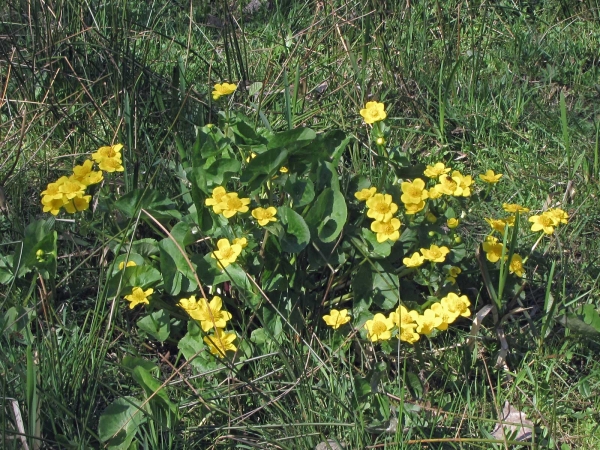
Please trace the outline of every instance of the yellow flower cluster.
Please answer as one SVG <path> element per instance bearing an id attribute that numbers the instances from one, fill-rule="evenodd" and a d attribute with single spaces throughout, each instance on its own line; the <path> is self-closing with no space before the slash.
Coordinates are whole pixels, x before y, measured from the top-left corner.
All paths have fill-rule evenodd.
<path id="1" fill-rule="evenodd" d="M 403 258 L 403 263 L 406 267 L 411 268 L 415 268 L 421 266 L 426 260 L 437 263 L 443 263 L 450 252 L 449 248 L 445 246 L 440 247 L 436 245 L 432 244 L 429 248 L 421 248 L 419 252 L 415 252 L 411 257 Z"/>
<path id="2" fill-rule="evenodd" d="M 64 208 L 68 213 L 73 214 L 79 211 L 88 210 L 91 199 L 91 195 L 86 195 L 86 187 L 99 183 L 103 180 L 103 174 L 102 170 L 107 170 L 100 163 L 100 171 L 93 171 L 94 162 L 91 160 L 86 160 L 83 164 L 75 166 L 72 173 L 69 177 L 63 176 L 54 182 L 48 184 L 45 190 L 41 192 L 42 197 L 41 201 L 44 212 L 49 212 L 55 216 Z M 101 147 L 92 157 L 103 149 L 112 147 Z"/>
<path id="3" fill-rule="evenodd" d="M 429 335 L 435 329 L 442 331 L 446 330 L 448 326 L 460 317 L 469 317 L 471 313 L 469 309 L 471 303 L 465 295 L 459 296 L 454 293 L 450 293 L 421 314 L 414 310 L 408 311 L 402 304 L 387 317 L 381 313 L 374 314 L 374 318 L 366 321 L 364 327 L 367 331 L 367 338 L 373 342 L 389 340 L 392 336 L 392 332 L 396 329 L 398 339 L 412 344 L 419 340 L 420 335 Z"/>
<path id="4" fill-rule="evenodd" d="M 373 318 L 365 322 L 364 327 L 367 331 L 367 337 L 371 342 L 384 341 L 392 338 L 393 331 L 397 328 L 397 335 L 398 339 L 412 344 L 419 340 L 420 334 L 428 335 L 436 328 L 441 331 L 446 330 L 449 324 L 453 323 L 459 316 L 468 317 L 471 313 L 469 309 L 470 302 L 465 295 L 459 296 L 454 293 L 450 293 L 439 302 L 434 304 L 421 314 L 414 310 L 408 311 L 402 304 L 387 316 L 381 313 L 375 314 Z M 352 320 L 347 309 L 341 310 L 332 309 L 328 315 L 324 315 L 323 319 L 328 326 L 336 329 Z"/>
<path id="5" fill-rule="evenodd" d="M 213 189 L 212 196 L 205 200 L 205 206 L 212 206 L 213 210 L 215 214 L 221 214 L 228 219 L 239 213 L 245 213 L 249 211 L 250 198 L 239 198 L 238 193 L 227 193 L 223 187 L 220 186 Z"/>
<path id="6" fill-rule="evenodd" d="M 567 223 L 569 218 L 568 214 L 560 208 L 554 208 L 548 210 L 541 214 L 529 217 L 528 221 L 532 223 L 531 230 L 534 232 L 541 231 L 546 234 L 552 234 L 557 226 Z M 495 263 L 501 260 L 503 251 L 505 252 L 505 259 L 508 252 L 498 238 L 491 235 L 485 238 L 482 247 L 488 261 Z M 486 222 L 491 226 L 493 232 L 498 232 L 503 235 L 506 226 L 510 227 L 514 227 L 516 216 L 510 216 L 502 219 L 485 218 Z M 509 272 L 513 273 L 519 277 L 523 277 L 525 273 L 523 258 L 518 254 L 514 253 L 509 263 Z M 513 214 L 529 213 L 529 209 L 518 204 L 513 204 L 503 203 L 503 209 L 507 212 Z"/>
<path id="7" fill-rule="evenodd" d="M 402 225 L 399 219 L 394 217 L 398 210 L 398 205 L 392 201 L 392 195 L 377 193 L 375 186 L 355 193 L 355 197 L 360 201 L 366 201 L 367 211 L 367 216 L 375 220 L 371 224 L 371 229 L 376 235 L 377 241 L 381 243 L 389 240 L 393 242 L 398 240 L 400 236 L 400 226 Z"/>
<path id="8" fill-rule="evenodd" d="M 533 215 L 528 220 L 533 223 L 531 230 L 535 232 L 542 231 L 546 234 L 552 234 L 555 228 L 562 224 L 567 224 L 569 217 L 566 212 L 559 208 L 554 208 L 546 211 L 540 215 Z"/>
<path id="9" fill-rule="evenodd" d="M 504 250 L 504 246 L 502 242 L 499 242 L 498 238 L 490 235 L 486 237 L 482 245 L 483 251 L 485 252 L 487 260 L 493 263 L 499 262 L 502 258 L 502 254 Z M 514 274 L 519 277 L 523 277 L 525 273 L 522 257 L 518 253 L 513 253 L 509 266 L 509 272 Z M 505 260 L 506 260 L 508 251 L 506 250 Z"/>
<path id="10" fill-rule="evenodd" d="M 116 145 L 100 147 L 96 152 L 92 154 L 92 158 L 98 165 L 101 170 L 111 173 L 114 172 L 120 172 L 124 171 L 124 167 L 122 165 L 122 160 L 121 151 L 124 145 L 120 144 L 116 144 Z"/>
<path id="11" fill-rule="evenodd" d="M 217 241 L 217 246 L 218 250 L 213 251 L 210 257 L 217 260 L 217 264 L 222 270 L 236 261 L 237 257 L 241 254 L 242 249 L 247 246 L 247 242 L 246 238 L 236 238 L 230 243 L 228 239 L 224 238 Z"/>
<path id="12" fill-rule="evenodd" d="M 196 299 L 195 294 L 188 298 L 183 298 L 176 304 L 187 312 L 190 317 L 198 322 L 205 333 L 214 328 L 214 334 L 206 336 L 203 339 L 212 354 L 222 358 L 228 350 L 236 351 L 237 349 L 233 342 L 236 338 L 235 333 L 223 331 L 227 323 L 232 317 L 229 312 L 222 310 L 222 299 L 218 296 L 214 296 L 210 302 L 204 298 Z"/>

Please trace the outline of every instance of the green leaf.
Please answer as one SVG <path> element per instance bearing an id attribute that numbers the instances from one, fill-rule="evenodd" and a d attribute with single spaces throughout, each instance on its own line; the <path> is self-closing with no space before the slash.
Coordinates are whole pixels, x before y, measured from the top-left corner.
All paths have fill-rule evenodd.
<path id="1" fill-rule="evenodd" d="M 301 207 L 310 203 L 315 198 L 314 183 L 309 179 L 298 179 L 294 176 L 290 176 L 287 180 L 283 190 L 289 194 L 293 202 L 293 207 Z"/>
<path id="2" fill-rule="evenodd" d="M 285 148 L 288 152 L 292 153 L 298 149 L 308 146 L 316 138 L 316 134 L 313 129 L 301 127 L 275 134 L 268 138 L 267 150 Z"/>
<path id="3" fill-rule="evenodd" d="M 249 185 L 251 190 L 258 189 L 262 183 L 270 179 L 279 169 L 283 165 L 287 158 L 288 152 L 283 149 L 276 148 L 257 155 L 255 158 L 253 158 L 243 171 L 240 177 L 240 181 L 244 184 Z"/>
<path id="4" fill-rule="evenodd" d="M 145 417 L 141 409 L 141 403 L 138 399 L 128 396 L 116 400 L 104 410 L 99 419 L 98 434 L 101 442 L 106 443 L 110 449 L 119 450 L 124 450 L 128 448 L 132 441 L 140 425 L 146 421 Z"/>
<path id="5" fill-rule="evenodd" d="M 140 366 L 149 372 L 154 372 L 158 373 L 159 369 L 157 365 L 153 362 L 140 357 L 128 355 L 123 358 L 122 366 L 131 371 L 136 367 Z"/>
<path id="6" fill-rule="evenodd" d="M 310 228 L 313 239 L 316 235 L 322 242 L 331 242 L 337 238 L 341 232 L 346 222 L 347 216 L 347 209 L 344 196 L 340 192 L 327 188 L 319 196 L 309 211 L 306 217 L 306 221 Z"/>
<path id="7" fill-rule="evenodd" d="M 0 319 L 0 333 L 4 334 L 8 339 L 12 339 L 22 344 L 28 344 L 33 342 L 34 337 L 31 328 L 31 324 L 33 317 L 33 313 L 31 310 L 19 305 L 19 306 L 9 308 Z"/>
<path id="8" fill-rule="evenodd" d="M 584 323 L 593 327 L 596 331 L 600 332 L 600 316 L 595 308 L 593 304 L 586 304 L 581 308 L 581 312 L 583 315 L 583 319 Z"/>
<path id="9" fill-rule="evenodd" d="M 13 261 L 17 267 L 17 277 L 21 277 L 30 272 L 33 268 L 37 268 L 44 277 L 53 281 L 56 275 L 57 234 L 53 229 L 55 221 L 54 217 L 46 220 L 37 220 L 29 224 L 25 229 L 23 242 L 16 248 Z M 40 249 L 43 253 L 38 257 L 37 253 Z"/>
<path id="10" fill-rule="evenodd" d="M 128 254 L 124 253 L 117 256 L 112 267 L 113 268 L 111 276 L 120 272 L 123 269 L 119 269 L 120 264 L 132 261 L 137 265 L 132 267 L 141 266 L 144 265 L 145 261 L 141 255 L 132 252 Z"/>
<path id="11" fill-rule="evenodd" d="M 202 338 L 200 327 L 193 321 L 188 321 L 188 333 L 178 342 L 178 347 L 188 362 L 191 360 L 190 364 L 199 370 L 204 371 L 213 369 L 217 367 L 218 363 L 215 358 L 207 354 L 206 350 L 206 346 Z"/>
<path id="12" fill-rule="evenodd" d="M 330 163 L 325 161 L 321 161 L 317 169 L 316 178 L 316 185 L 315 187 L 317 192 L 323 191 L 324 189 L 329 188 L 335 191 L 340 191 L 339 181 L 339 177 L 337 171 L 334 166 Z"/>
<path id="13" fill-rule="evenodd" d="M 397 275 L 385 271 L 383 267 L 377 262 L 370 263 L 365 261 L 360 267 L 351 284 L 354 295 L 354 300 L 357 305 L 362 310 L 374 303 L 382 310 L 390 310 L 398 303 L 399 297 L 399 280 Z"/>
<path id="14" fill-rule="evenodd" d="M 209 167 L 204 169 L 206 179 L 209 184 L 219 186 L 224 183 L 225 175 L 231 173 L 238 173 L 241 167 L 241 163 L 238 160 L 229 158 L 220 158 L 213 162 Z"/>
<path id="15" fill-rule="evenodd" d="M 163 310 L 159 310 L 154 312 L 151 314 L 144 317 L 137 321 L 137 326 L 160 342 L 164 342 L 169 337 L 170 331 L 170 317 L 167 311 Z"/>
<path id="16" fill-rule="evenodd" d="M 196 241 L 196 239 L 191 230 L 190 224 L 185 222 L 178 222 L 171 230 L 170 232 L 174 239 L 180 244 L 183 249 L 187 246 L 191 244 Z"/>
<path id="17" fill-rule="evenodd" d="M 267 145 L 267 139 L 257 133 L 247 117 L 240 113 L 237 113 L 236 115 L 237 120 L 235 124 L 232 129 L 235 134 L 240 137 L 243 142 L 240 144 L 251 145 Z M 263 83 L 253 83 L 250 88 L 255 85 L 260 85 L 259 90 Z M 254 94 L 249 93 L 250 96 Z"/>
<path id="18" fill-rule="evenodd" d="M 283 232 L 280 237 L 281 246 L 283 251 L 290 253 L 298 253 L 306 247 L 310 241 L 310 232 L 308 227 L 303 218 L 289 207 L 283 206 L 278 208 L 278 215 L 283 226 Z"/>
<path id="19" fill-rule="evenodd" d="M 159 220 L 181 219 L 181 215 L 177 208 L 176 204 L 162 193 L 156 190 L 135 189 L 122 197 L 115 202 L 115 207 L 121 211 L 126 216 L 130 218 L 135 217 L 141 209 L 144 209 L 155 218 Z M 148 219 L 143 215 L 144 220 Z"/>
<path id="20" fill-rule="evenodd" d="M 597 340 L 600 336 L 600 331 L 590 324 L 588 324 L 577 315 L 572 313 L 560 316 L 557 321 L 570 330 L 594 340 Z"/>
<path id="21" fill-rule="evenodd" d="M 121 292 L 128 295 L 133 287 L 138 287 L 145 289 L 156 284 L 162 280 L 162 277 L 160 272 L 149 264 L 145 264 L 140 266 L 128 267 L 121 271 L 116 272 L 110 279 L 108 285 L 108 296 L 115 296 L 120 283 L 121 286 Z"/>
<path id="22" fill-rule="evenodd" d="M 165 290 L 171 295 L 176 296 L 182 291 L 187 292 L 194 291 L 197 287 L 195 279 L 195 270 L 190 269 L 185 257 L 175 243 L 170 238 L 166 238 L 159 242 L 160 254 L 160 266 L 163 277 Z"/>
<path id="23" fill-rule="evenodd" d="M 380 244 L 377 240 L 376 234 L 370 230 L 362 227 L 361 233 L 364 239 L 368 242 L 369 246 L 370 257 L 379 258 L 383 257 L 387 257 L 390 255 L 393 243 L 388 240 L 381 243 Z"/>
<path id="24" fill-rule="evenodd" d="M 157 255 L 159 252 L 158 243 L 155 239 L 151 238 L 142 238 L 144 239 L 137 240 L 132 243 L 131 250 L 133 253 L 137 253 L 143 257 L 148 257 L 153 255 Z"/>
<path id="25" fill-rule="evenodd" d="M 172 403 L 168 397 L 165 387 L 161 387 L 161 382 L 154 378 L 148 370 L 139 365 L 133 369 L 132 374 L 135 381 L 141 386 L 145 393 L 147 398 L 151 397 L 150 402 L 158 403 L 175 413 L 176 411 L 176 406 Z"/>

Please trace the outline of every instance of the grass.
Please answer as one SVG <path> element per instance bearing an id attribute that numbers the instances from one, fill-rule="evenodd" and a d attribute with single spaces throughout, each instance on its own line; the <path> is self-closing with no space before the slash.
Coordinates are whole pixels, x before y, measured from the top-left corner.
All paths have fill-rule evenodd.
<path id="1" fill-rule="evenodd" d="M 233 106 L 249 115 L 257 125 L 279 131 L 305 124 L 319 131 L 340 127 L 354 136 L 339 168 L 343 186 L 357 173 L 376 179 L 383 175 L 368 151 L 368 136 L 358 112 L 367 100 L 385 102 L 392 136 L 414 163 L 445 160 L 471 174 L 491 169 L 504 174 L 503 183 L 466 218 L 465 242 L 472 246 L 488 232 L 483 218 L 503 201 L 518 202 L 536 209 L 561 203 L 573 219 L 554 239 L 544 241 L 533 254 L 529 281 L 503 325 L 510 350 L 504 368 L 494 367 L 499 347 L 494 328 L 485 321 L 474 349 L 465 346 L 468 330 L 456 329 L 422 345 L 420 352 L 381 354 L 359 340 L 334 335 L 325 341 L 305 327 L 298 336 L 284 321 L 242 366 L 200 369 L 188 366 L 173 342 L 156 343 L 134 327 L 140 313 L 121 308 L 108 297 L 102 256 L 124 237 L 116 222 L 95 217 L 83 224 L 58 219 L 59 265 L 55 293 L 37 279 L 2 286 L 1 397 L 18 399 L 30 448 L 101 448 L 97 429 L 100 415 L 117 397 L 148 397 L 122 362 L 129 355 L 155 362 L 158 379 L 178 408 L 171 417 L 158 408 L 149 411 L 138 443 L 145 448 L 311 448 L 328 439 L 337 439 L 351 448 L 492 448 L 488 440 L 506 400 L 535 423 L 534 439 L 523 444 L 536 448 L 599 448 L 600 442 L 598 343 L 560 324 L 559 313 L 588 303 L 599 308 L 599 181 L 598 58 L 600 5 L 594 1 L 508 2 L 426 1 L 403 5 L 381 0 L 311 2 L 274 1 L 251 16 L 242 12 L 243 3 L 106 2 L 62 0 L 52 3 L 9 0 L 0 7 L 0 194 L 1 255 L 11 254 L 28 223 L 41 216 L 39 193 L 49 181 L 69 172 L 75 161 L 106 142 L 123 141 L 126 170 L 119 193 L 149 186 L 179 197 L 186 193 L 180 178 L 180 156 L 194 145 L 195 127 L 215 121 L 218 108 L 209 96 L 213 83 L 230 80 L 257 87 L 255 95 L 239 94 Z M 481 273 L 466 274 L 463 287 L 480 310 L 486 297 Z M 21 448 L 6 401 L 1 417 L 5 448 Z M 7 312 L 11 306 L 27 324 L 15 331 Z M 260 317 L 265 324 L 277 319 Z"/>

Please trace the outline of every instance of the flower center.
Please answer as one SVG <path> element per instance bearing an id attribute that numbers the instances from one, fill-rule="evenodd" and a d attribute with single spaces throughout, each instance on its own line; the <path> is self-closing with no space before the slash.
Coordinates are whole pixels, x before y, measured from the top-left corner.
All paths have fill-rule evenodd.
<path id="1" fill-rule="evenodd" d="M 378 335 L 384 333 L 387 329 L 385 323 L 377 321 L 377 322 L 374 323 L 372 329 L 372 333 Z"/>
<path id="2" fill-rule="evenodd" d="M 234 198 L 229 198 L 227 201 L 227 209 L 231 210 L 235 210 L 239 209 L 242 205 L 242 203 L 240 199 L 236 197 L 232 197 Z"/>
<path id="3" fill-rule="evenodd" d="M 221 259 L 228 259 L 234 256 L 234 252 L 232 248 L 230 247 L 222 250 L 221 251 Z"/>
<path id="4" fill-rule="evenodd" d="M 376 212 L 384 214 L 389 212 L 390 210 L 390 205 L 387 205 L 389 204 L 382 202 L 378 202 L 374 207 L 374 208 Z"/>

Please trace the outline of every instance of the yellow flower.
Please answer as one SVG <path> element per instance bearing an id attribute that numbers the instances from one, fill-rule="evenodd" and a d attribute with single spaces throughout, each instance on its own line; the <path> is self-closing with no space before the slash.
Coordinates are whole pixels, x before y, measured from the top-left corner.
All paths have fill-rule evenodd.
<path id="1" fill-rule="evenodd" d="M 367 102 L 364 109 L 360 109 L 360 113 L 364 120 L 366 124 L 372 124 L 378 121 L 384 120 L 387 116 L 385 110 L 385 104 L 381 103 L 375 101 L 373 102 Z"/>
<path id="2" fill-rule="evenodd" d="M 448 195 L 453 195 L 458 188 L 458 184 L 453 177 L 443 174 L 445 175 L 440 175 L 439 179 L 439 184 L 434 187 L 434 189 L 443 194 Z"/>
<path id="3" fill-rule="evenodd" d="M 217 328 L 213 335 L 206 336 L 202 339 L 208 347 L 210 352 L 214 355 L 220 358 L 224 357 L 227 351 L 236 351 L 237 347 L 233 343 L 237 336 L 233 333 L 228 333 L 221 329 Z"/>
<path id="4" fill-rule="evenodd" d="M 79 211 L 83 211 L 89 209 L 89 204 L 91 200 L 91 195 L 82 195 L 84 196 L 75 197 L 69 201 L 65 202 L 63 206 L 69 214 L 73 214 Z"/>
<path id="5" fill-rule="evenodd" d="M 218 100 L 221 96 L 226 96 L 232 94 L 237 88 L 237 84 L 224 83 L 222 84 L 216 84 L 214 85 L 214 89 L 212 93 L 212 96 L 214 100 Z"/>
<path id="6" fill-rule="evenodd" d="M 420 266 L 424 263 L 425 259 L 419 252 L 415 252 L 410 258 L 403 258 L 403 264 L 407 266 L 405 267 L 411 268 L 415 268 Z"/>
<path id="7" fill-rule="evenodd" d="M 232 244 L 236 244 L 240 245 L 242 249 L 246 248 L 248 244 L 247 239 L 244 237 L 240 238 L 237 238 L 233 239 Z"/>
<path id="8" fill-rule="evenodd" d="M 425 183 L 422 179 L 418 178 L 411 182 L 405 182 L 401 183 L 401 189 L 403 193 L 401 200 L 405 205 L 410 204 L 418 204 L 429 197 L 428 192 L 425 188 Z"/>
<path id="9" fill-rule="evenodd" d="M 376 187 L 369 187 L 371 188 L 366 188 L 359 191 L 355 193 L 355 197 L 360 201 L 365 201 L 371 198 L 376 192 Z"/>
<path id="10" fill-rule="evenodd" d="M 81 182 L 85 184 L 83 180 L 84 180 L 89 173 L 92 172 L 93 164 L 93 160 L 87 160 L 81 165 L 76 165 L 73 169 L 73 173 L 72 177 L 77 181 Z"/>
<path id="11" fill-rule="evenodd" d="M 81 180 L 80 180 L 84 185 L 89 186 L 91 185 L 100 183 L 103 179 L 103 172 L 101 171 L 91 171 Z"/>
<path id="12" fill-rule="evenodd" d="M 392 218 L 390 221 L 386 222 L 375 221 L 371 223 L 371 230 L 376 233 L 377 241 L 381 243 L 387 240 L 393 241 L 397 241 L 399 239 L 400 235 L 399 229 L 401 225 L 400 220 L 396 218 Z"/>
<path id="13" fill-rule="evenodd" d="M 403 305 L 399 305 L 398 308 L 390 313 L 390 318 L 396 327 L 401 328 L 415 323 L 413 316 L 409 312 Z"/>
<path id="14" fill-rule="evenodd" d="M 553 208 L 546 211 L 546 214 L 553 218 L 555 221 L 557 226 L 559 223 L 566 224 L 567 224 L 569 216 L 566 212 L 559 208 Z"/>
<path id="15" fill-rule="evenodd" d="M 102 160 L 99 164 L 99 168 L 102 170 L 110 173 L 115 172 L 123 172 L 124 168 L 122 165 L 121 157 L 117 158 L 106 158 Z"/>
<path id="16" fill-rule="evenodd" d="M 279 172 L 284 174 L 289 172 L 289 169 L 287 167 L 283 166 L 279 169 Z"/>
<path id="17" fill-rule="evenodd" d="M 447 220 L 447 224 L 448 228 L 452 229 L 456 228 L 460 224 L 460 220 L 455 218 L 451 218 Z"/>
<path id="18" fill-rule="evenodd" d="M 248 163 L 258 155 L 254 152 L 251 152 L 249 156 L 246 159 L 246 163 Z"/>
<path id="19" fill-rule="evenodd" d="M 228 193 L 221 198 L 221 202 L 213 207 L 214 211 L 221 214 L 228 219 L 232 217 L 237 213 L 244 213 L 248 211 L 250 207 L 246 206 L 250 203 L 250 198 L 239 198 L 237 193 Z"/>
<path id="20" fill-rule="evenodd" d="M 514 274 L 519 277 L 523 277 L 523 276 L 525 272 L 523 264 L 523 261 L 521 256 L 515 253 L 512 256 L 509 266 L 509 272 Z"/>
<path id="21" fill-rule="evenodd" d="M 553 215 L 544 212 L 543 214 L 531 216 L 528 220 L 533 223 L 531 230 L 535 232 L 540 230 L 547 234 L 552 234 L 554 231 L 554 227 L 558 225 L 558 220 L 555 219 Z"/>
<path id="22" fill-rule="evenodd" d="M 121 159 L 121 150 L 124 146 L 121 144 L 115 144 L 117 145 L 106 146 L 100 147 L 96 152 L 92 154 L 92 159 L 98 163 L 102 162 L 105 159 Z"/>
<path id="23" fill-rule="evenodd" d="M 223 238 L 218 240 L 217 245 L 218 250 L 211 253 L 211 258 L 216 259 L 218 266 L 222 269 L 235 262 L 238 256 L 240 255 L 242 248 L 240 244 L 230 244 L 228 239 Z"/>
<path id="24" fill-rule="evenodd" d="M 380 222 L 386 222 L 390 221 L 392 217 L 398 210 L 398 206 L 392 202 L 392 196 L 388 194 L 384 194 L 376 193 L 365 202 L 368 209 L 367 214 L 368 217 Z"/>
<path id="25" fill-rule="evenodd" d="M 505 226 L 514 227 L 515 217 L 511 216 L 505 219 L 497 219 L 485 218 L 485 220 L 490 226 L 493 230 L 498 232 L 504 235 Z"/>
<path id="26" fill-rule="evenodd" d="M 48 203 L 52 200 L 63 200 L 63 192 L 59 189 L 63 184 L 70 180 L 66 176 L 62 176 L 64 177 L 59 178 L 56 182 L 48 184 L 46 190 L 42 191 L 41 194 L 43 196 L 42 203 Z"/>
<path id="27" fill-rule="evenodd" d="M 333 308 L 328 315 L 324 315 L 323 319 L 327 325 L 333 327 L 331 328 L 337 329 L 351 320 L 350 316 L 347 309 L 342 309 L 344 310 L 339 311 Z"/>
<path id="28" fill-rule="evenodd" d="M 123 270 L 126 267 L 133 267 L 138 265 L 133 260 L 129 260 L 125 265 L 125 261 L 121 261 L 118 266 L 119 270 Z"/>
<path id="29" fill-rule="evenodd" d="M 485 241 L 483 244 L 483 250 L 486 254 L 486 258 L 491 262 L 494 263 L 500 260 L 502 256 L 503 247 L 502 243 L 498 242 L 498 239 L 492 236 L 487 236 Z"/>
<path id="30" fill-rule="evenodd" d="M 500 179 L 503 175 L 504 174 L 495 174 L 493 170 L 487 170 L 485 174 L 480 174 L 479 177 L 484 182 L 492 184 L 496 184 Z"/>
<path id="31" fill-rule="evenodd" d="M 421 253 L 425 259 L 434 262 L 443 263 L 446 257 L 446 255 L 451 251 L 445 246 L 440 247 L 432 244 L 429 249 L 422 248 L 420 249 Z"/>
<path id="32" fill-rule="evenodd" d="M 470 187 L 473 183 L 471 175 L 464 176 L 460 172 L 456 170 L 452 172 L 452 179 L 457 185 L 456 189 L 452 195 L 455 196 L 461 196 L 466 197 L 471 195 Z"/>
<path id="33" fill-rule="evenodd" d="M 444 163 L 439 162 L 431 166 L 432 165 L 427 165 L 426 169 L 423 174 L 429 178 L 438 178 L 442 175 L 446 174 L 450 172 L 451 168 L 446 168 L 444 164 Z"/>
<path id="34" fill-rule="evenodd" d="M 428 191 L 429 199 L 433 199 L 432 200 L 440 198 L 444 193 L 442 190 L 443 186 L 441 184 L 437 184 Z"/>
<path id="35" fill-rule="evenodd" d="M 382 146 L 386 143 L 385 139 L 382 137 L 380 137 L 376 139 L 376 144 Z"/>
<path id="36" fill-rule="evenodd" d="M 271 206 L 265 209 L 261 207 L 257 208 L 252 211 L 252 215 L 258 222 L 259 226 L 264 226 L 271 222 L 275 222 L 278 220 L 274 217 L 277 213 L 277 209 Z"/>
<path id="37" fill-rule="evenodd" d="M 78 181 L 74 180 L 67 180 L 59 186 L 59 191 L 63 194 L 64 198 L 70 200 L 76 197 L 80 197 L 84 195 L 85 189 L 87 187 Z"/>
<path id="38" fill-rule="evenodd" d="M 417 213 L 421 211 L 425 206 L 425 202 L 421 201 L 420 203 L 416 204 L 405 204 L 405 213 L 408 215 L 412 215 Z"/>
<path id="39" fill-rule="evenodd" d="M 212 192 L 212 197 L 205 200 L 205 206 L 212 206 L 215 214 L 220 214 L 222 210 L 217 206 L 223 201 L 223 197 L 227 194 L 226 190 L 223 187 L 219 186 L 214 188 Z"/>
<path id="40" fill-rule="evenodd" d="M 452 323 L 458 318 L 459 314 L 455 312 L 450 312 L 445 306 L 438 302 L 433 304 L 430 308 L 437 316 L 441 318 L 442 322 L 436 328 L 442 331 L 446 330 L 448 327 L 448 325 Z"/>
<path id="41" fill-rule="evenodd" d="M 385 340 L 389 340 L 391 337 L 391 330 L 393 329 L 394 325 L 393 321 L 389 318 L 380 313 L 376 313 L 372 320 L 367 320 L 364 327 L 367 331 L 367 338 L 373 342 Z"/>
<path id="42" fill-rule="evenodd" d="M 61 199 L 47 199 L 47 197 L 42 197 L 43 212 L 49 212 L 55 216 L 59 213 L 61 208 L 67 203 L 69 202 L 67 199 L 66 203 L 63 199 L 61 194 Z"/>
<path id="43" fill-rule="evenodd" d="M 145 291 L 139 287 L 134 287 L 131 294 L 123 297 L 130 302 L 129 308 L 132 309 L 137 305 L 140 304 L 149 304 L 148 297 L 153 294 L 153 289 L 151 288 Z"/>
<path id="44" fill-rule="evenodd" d="M 515 213 L 519 212 L 520 213 L 526 213 L 530 211 L 530 209 L 522 206 L 518 204 L 513 204 L 503 203 L 503 208 L 506 212 L 515 214 Z"/>
<path id="45" fill-rule="evenodd" d="M 446 297 L 442 298 L 440 302 L 449 312 L 451 314 L 456 314 L 458 318 L 458 316 L 469 317 L 471 313 L 470 312 L 469 307 L 471 304 L 467 296 L 463 295 L 459 297 L 456 293 L 449 293 Z"/>
<path id="46" fill-rule="evenodd" d="M 226 322 L 230 320 L 232 316 L 226 311 L 222 311 L 222 299 L 218 296 L 214 296 L 210 302 L 203 298 L 197 300 L 193 294 L 189 299 L 183 298 L 176 304 L 184 309 L 193 319 L 199 321 L 202 329 L 206 332 L 213 328 L 223 328 L 226 326 Z"/>
<path id="47" fill-rule="evenodd" d="M 419 340 L 420 335 L 414 331 L 417 326 L 416 322 L 415 324 L 407 325 L 399 329 L 400 331 L 398 336 L 399 340 L 413 344 Z"/>
<path id="48" fill-rule="evenodd" d="M 426 309 L 422 315 L 418 315 L 416 318 L 417 325 L 416 332 L 422 334 L 428 335 L 436 328 L 442 325 L 442 318 L 436 315 L 435 312 L 430 309 Z"/>

